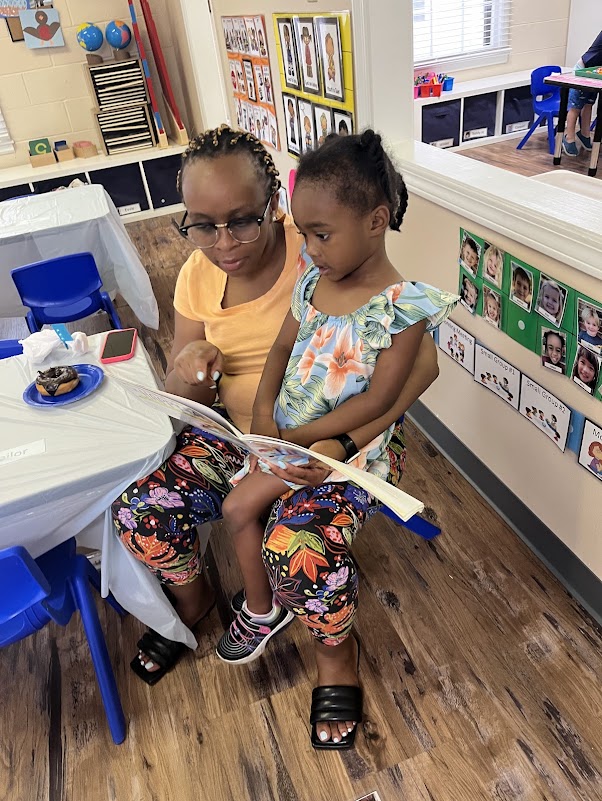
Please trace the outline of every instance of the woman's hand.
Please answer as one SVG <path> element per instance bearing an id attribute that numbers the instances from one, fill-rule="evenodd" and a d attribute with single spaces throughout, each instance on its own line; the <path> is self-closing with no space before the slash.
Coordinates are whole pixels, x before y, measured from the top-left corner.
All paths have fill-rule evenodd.
<path id="1" fill-rule="evenodd" d="M 193 386 L 205 386 L 209 388 L 214 388 L 216 380 L 221 376 L 224 366 L 224 359 L 220 350 L 213 344 L 205 340 L 196 340 L 189 343 L 179 352 L 174 361 L 174 371 L 178 378 L 186 384 Z"/>
<path id="2" fill-rule="evenodd" d="M 270 471 L 279 478 L 296 484 L 316 486 L 325 482 L 332 469 L 317 459 L 310 459 L 306 465 L 288 465 L 284 470 L 270 464 Z M 337 440 L 324 440 L 313 444 L 310 450 L 320 453 L 340 461 L 345 458 L 345 452 L 343 447 Z"/>

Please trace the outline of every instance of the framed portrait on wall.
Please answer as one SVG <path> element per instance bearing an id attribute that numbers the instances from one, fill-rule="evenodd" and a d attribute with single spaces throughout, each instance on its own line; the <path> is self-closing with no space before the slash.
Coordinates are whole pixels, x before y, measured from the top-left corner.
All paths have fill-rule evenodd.
<path id="1" fill-rule="evenodd" d="M 288 88 L 300 90 L 301 86 L 299 67 L 294 29 L 291 19 L 279 19 L 278 24 L 278 28 L 284 68 L 285 83 Z"/>
<path id="2" fill-rule="evenodd" d="M 294 155 L 300 155 L 301 151 L 301 146 L 297 102 L 297 97 L 283 93 L 282 98 L 287 140 L 287 146 L 288 152 Z"/>
<path id="3" fill-rule="evenodd" d="M 350 113 L 334 110 L 333 115 L 333 132 L 342 135 L 354 134 L 353 121 L 353 117 Z"/>
<path id="4" fill-rule="evenodd" d="M 314 149 L 316 140 L 312 104 L 308 101 L 299 98 L 298 103 L 298 113 L 301 143 L 301 152 L 304 153 Z"/>
<path id="5" fill-rule="evenodd" d="M 304 92 L 315 94 L 320 94 L 321 90 L 320 69 L 317 54 L 316 40 L 314 26 L 312 17 L 295 17 L 294 21 L 296 37 L 296 41 L 298 48 L 301 78 Z"/>
<path id="6" fill-rule="evenodd" d="M 243 59 L 243 64 L 247 87 L 247 94 L 250 101 L 257 102 L 257 96 L 255 87 L 255 83 L 253 71 L 253 66 L 251 61 Z"/>
<path id="7" fill-rule="evenodd" d="M 332 109 L 328 107 L 314 104 L 313 107 L 315 124 L 316 138 L 316 143 L 318 147 L 323 144 L 327 136 L 333 132 Z"/>
<path id="8" fill-rule="evenodd" d="M 315 21 L 315 27 L 318 43 L 318 49 L 322 70 L 324 90 L 324 97 L 333 100 L 344 102 L 345 96 L 342 53 L 339 21 L 338 17 L 318 17 Z"/>

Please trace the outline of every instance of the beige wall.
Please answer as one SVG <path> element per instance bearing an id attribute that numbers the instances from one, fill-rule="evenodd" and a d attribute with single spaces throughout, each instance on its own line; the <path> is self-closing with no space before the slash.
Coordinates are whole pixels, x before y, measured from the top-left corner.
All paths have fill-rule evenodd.
<path id="1" fill-rule="evenodd" d="M 454 75 L 462 82 L 507 73 L 533 69 L 547 64 L 565 66 L 567 41 L 571 0 L 512 0 L 512 18 L 510 34 L 510 44 L 512 51 L 507 63 L 464 70 L 453 70 Z"/>
<path id="2" fill-rule="evenodd" d="M 65 43 L 64 47 L 30 51 L 23 42 L 12 43 L 5 24 L 0 25 L 0 103 L 8 129 L 16 146 L 16 153 L 0 157 L 0 168 L 28 162 L 28 141 L 35 138 L 66 139 L 70 142 L 86 138 L 100 144 L 92 113 L 94 104 L 85 75 L 85 52 L 76 42 L 76 29 L 83 21 L 92 21 L 103 30 L 109 19 L 122 19 L 131 27 L 127 0 L 55 0 L 54 6 L 59 11 Z M 190 59 L 182 23 L 179 0 L 153 0 L 152 8 L 173 87 L 181 112 L 188 126 L 202 129 L 191 71 Z M 148 58 L 155 76 L 155 84 L 160 90 L 141 13 L 138 6 L 138 18 Z M 106 58 L 113 56 L 106 42 L 98 53 Z"/>
<path id="3" fill-rule="evenodd" d="M 577 456 L 569 451 L 563 454 L 530 423 L 492 393 L 475 383 L 469 374 L 440 352 L 440 377 L 422 398 L 428 408 L 598 576 L 602 578 L 602 523 L 599 513 L 601 494 L 601 484 L 577 463 Z M 459 227 L 463 226 L 582 292 L 602 300 L 602 291 L 599 281 L 488 230 L 426 200 L 413 196 L 401 235 L 390 234 L 387 250 L 405 277 L 422 280 L 456 292 L 458 280 L 457 254 L 459 246 Z M 571 406 L 595 421 L 602 422 L 602 405 L 566 378 L 541 368 L 539 357 L 462 308 L 457 308 L 451 317 L 488 347 Z"/>
<path id="4" fill-rule="evenodd" d="M 311 2 L 304 0 L 294 3 L 289 0 L 285 2 L 242 0 L 213 0 L 212 4 L 222 65 L 225 75 L 229 74 L 225 45 L 221 25 L 221 16 L 251 16 L 263 14 L 265 19 L 276 108 L 282 151 L 270 150 L 280 174 L 283 185 L 287 187 L 289 170 L 296 168 L 297 161 L 288 154 L 286 148 L 286 135 L 284 115 L 282 109 L 282 95 L 279 76 L 278 64 L 272 18 L 272 14 L 277 12 L 294 14 L 344 11 L 349 10 L 350 4 L 345 0 L 339 0 Z M 227 94 L 230 106 L 231 124 L 235 125 L 236 119 L 233 100 L 233 95 L 228 83 Z"/>

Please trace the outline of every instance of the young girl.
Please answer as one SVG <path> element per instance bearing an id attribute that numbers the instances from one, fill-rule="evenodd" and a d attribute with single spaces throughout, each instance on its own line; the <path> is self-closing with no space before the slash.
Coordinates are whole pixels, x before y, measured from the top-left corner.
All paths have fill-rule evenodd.
<path id="1" fill-rule="evenodd" d="M 455 306 L 459 297 L 430 286 L 403 280 L 387 256 L 384 237 L 389 228 L 398 232 L 407 206 L 407 188 L 383 148 L 380 136 L 370 130 L 349 137 L 330 136 L 322 147 L 301 158 L 291 205 L 295 221 L 306 242 L 305 268 L 296 283 L 289 313 L 267 359 L 253 409 L 252 432 L 282 438 L 321 453 L 329 453 L 324 440 L 337 439 L 354 465 L 386 480 L 390 469 L 386 450 L 395 428 L 394 424 L 358 452 L 347 432 L 379 417 L 391 408 L 408 377 L 424 332 L 437 326 Z M 324 647 L 340 646 L 350 634 L 357 604 L 357 576 L 350 577 L 350 562 L 341 560 L 338 572 L 322 572 L 327 564 L 315 539 L 305 541 L 302 553 L 305 568 L 295 562 L 285 576 L 279 572 L 280 555 L 290 548 L 285 525 L 273 530 L 261 549 L 265 526 L 262 520 L 272 504 L 294 486 L 268 471 L 268 467 L 252 457 L 235 478 L 238 482 L 223 503 L 223 513 L 234 542 L 245 585 L 246 603 L 217 646 L 217 653 L 225 662 L 250 662 L 263 652 L 272 616 L 278 613 L 263 591 L 266 567 L 277 596 L 306 624 Z M 361 719 L 361 699 L 356 693 L 350 701 L 348 686 L 342 696 L 329 687 L 330 699 L 349 711 L 341 719 L 350 722 L 347 738 L 334 745 L 351 747 L 355 736 L 355 723 Z M 312 725 L 321 719 L 319 709 L 324 694 L 317 688 L 312 706 Z M 318 507 L 309 505 L 298 512 L 310 519 L 318 513 Z M 313 747 L 324 747 L 313 727 Z M 329 482 L 343 480 L 337 473 L 331 473 Z M 345 544 L 337 538 L 332 544 L 340 549 Z M 336 536 L 329 529 L 324 536 Z"/>
<path id="2" fill-rule="evenodd" d="M 501 302 L 499 296 L 494 292 L 485 287 L 484 288 L 484 302 L 483 315 L 484 319 L 499 328 L 500 324 L 501 310 Z"/>
<path id="3" fill-rule="evenodd" d="M 584 346 L 580 346 L 578 350 L 572 377 L 574 381 L 591 394 L 593 394 L 597 383 L 599 371 L 599 364 L 596 356 Z"/>
<path id="4" fill-rule="evenodd" d="M 543 336 L 543 344 L 542 365 L 548 368 L 564 374 L 565 370 L 564 356 L 565 352 L 565 344 L 564 335 L 548 329 Z"/>
<path id="5" fill-rule="evenodd" d="M 544 279 L 541 284 L 539 296 L 538 311 L 543 313 L 546 318 L 552 320 L 556 325 L 560 325 L 563 312 L 563 292 L 560 287 L 556 282 L 549 279 Z"/>
<path id="6" fill-rule="evenodd" d="M 484 277 L 499 288 L 502 286 L 503 264 L 503 254 L 501 250 L 494 245 L 490 245 L 485 252 L 484 257 Z"/>

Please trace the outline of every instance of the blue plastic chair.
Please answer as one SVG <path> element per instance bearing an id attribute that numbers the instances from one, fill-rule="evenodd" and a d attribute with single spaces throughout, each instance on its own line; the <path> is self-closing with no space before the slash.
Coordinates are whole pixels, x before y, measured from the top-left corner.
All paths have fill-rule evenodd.
<path id="1" fill-rule="evenodd" d="M 11 339 L 7 340 L 0 340 L 0 360 L 21 354 L 23 352 L 23 348 L 19 341 L 15 339 Z"/>
<path id="2" fill-rule="evenodd" d="M 43 628 L 51 620 L 63 626 L 67 625 L 75 610 L 79 609 L 87 638 L 112 738 L 117 745 L 124 741 L 126 732 L 125 719 L 107 649 L 90 588 L 90 583 L 100 592 L 100 575 L 84 556 L 76 554 L 75 539 L 71 539 L 35 560 L 20 546 L 0 550 L 0 648 L 16 642 Z M 119 604 L 110 595 L 107 600 L 121 616 L 126 614 Z"/>
<path id="3" fill-rule="evenodd" d="M 22 301 L 30 310 L 27 315 L 27 322 L 30 332 L 34 333 L 40 330 L 44 324 L 62 323 L 80 319 L 101 310 L 106 312 L 114 329 L 123 328 L 120 319 L 107 293 L 100 291 L 102 281 L 91 253 L 79 253 L 48 260 L 13 269 L 11 274 Z"/>
<path id="4" fill-rule="evenodd" d="M 535 120 L 516 149 L 521 149 L 544 120 L 547 121 L 549 150 L 550 154 L 554 153 L 554 143 L 555 131 L 554 118 L 559 115 L 560 105 L 560 88 L 553 86 L 544 83 L 544 78 L 552 74 L 561 72 L 561 66 L 543 66 L 531 72 L 531 93 Z"/>

